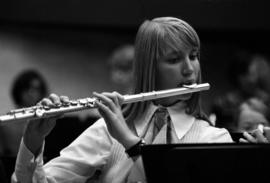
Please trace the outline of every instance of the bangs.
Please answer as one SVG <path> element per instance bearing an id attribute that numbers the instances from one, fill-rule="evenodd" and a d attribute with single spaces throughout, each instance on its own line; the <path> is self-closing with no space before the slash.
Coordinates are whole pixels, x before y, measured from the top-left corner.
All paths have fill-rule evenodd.
<path id="1" fill-rule="evenodd" d="M 162 34 L 159 34 L 159 41 L 157 58 L 164 56 L 167 49 L 167 48 L 171 49 L 176 52 L 183 52 L 184 50 L 191 49 L 200 50 L 200 41 L 197 34 L 193 28 L 186 25 L 178 22 L 178 23 L 173 25 L 171 24 L 161 24 L 162 29 L 161 30 Z"/>

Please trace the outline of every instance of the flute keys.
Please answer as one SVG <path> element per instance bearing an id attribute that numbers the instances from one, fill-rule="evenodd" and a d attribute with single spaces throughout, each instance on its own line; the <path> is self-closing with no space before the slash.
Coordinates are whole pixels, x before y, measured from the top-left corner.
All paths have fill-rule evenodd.
<path id="1" fill-rule="evenodd" d="M 47 106 L 43 106 L 43 109 L 47 111 L 51 109 L 51 107 Z M 39 110 L 43 110 L 41 109 L 38 109 L 35 111 Z"/>
<path id="2" fill-rule="evenodd" d="M 35 115 L 40 118 L 41 117 L 44 115 L 44 110 L 40 109 L 38 109 L 35 111 Z"/>
<path id="3" fill-rule="evenodd" d="M 78 100 L 80 105 L 86 106 L 93 107 L 96 100 L 97 99 L 89 98 L 83 98 L 85 99 L 80 99 Z"/>
<path id="4" fill-rule="evenodd" d="M 70 106 L 70 102 L 64 102 L 66 103 L 62 103 L 62 107 L 69 107 Z"/>
<path id="5" fill-rule="evenodd" d="M 89 108 L 90 107 L 95 107 L 96 101 L 99 99 L 95 98 L 87 98 Z"/>
<path id="6" fill-rule="evenodd" d="M 70 105 L 74 106 L 78 104 L 78 101 L 70 101 Z"/>
<path id="7" fill-rule="evenodd" d="M 80 99 L 79 102 L 81 105 L 86 105 L 88 103 L 87 99 Z"/>

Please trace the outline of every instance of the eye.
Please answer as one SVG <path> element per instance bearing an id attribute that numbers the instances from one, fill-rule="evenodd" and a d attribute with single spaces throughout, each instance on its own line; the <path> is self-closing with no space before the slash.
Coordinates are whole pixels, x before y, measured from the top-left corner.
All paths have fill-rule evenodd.
<path id="1" fill-rule="evenodd" d="M 194 61 L 194 60 L 198 59 L 198 53 L 197 52 L 193 52 L 195 53 L 191 53 L 189 56 L 189 59 Z"/>
<path id="2" fill-rule="evenodd" d="M 173 64 L 177 63 L 180 59 L 178 57 L 175 57 L 167 59 L 167 61 L 168 63 Z"/>
<path id="3" fill-rule="evenodd" d="M 179 54 L 174 54 L 172 55 L 166 58 L 168 59 L 167 60 L 166 59 L 167 63 L 171 64 L 175 64 L 181 62 L 183 60 L 183 56 Z"/>

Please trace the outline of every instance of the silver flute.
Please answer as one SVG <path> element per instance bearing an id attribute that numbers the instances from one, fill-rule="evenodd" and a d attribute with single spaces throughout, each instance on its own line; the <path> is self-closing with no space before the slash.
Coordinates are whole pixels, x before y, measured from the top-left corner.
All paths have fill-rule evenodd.
<path id="1" fill-rule="evenodd" d="M 84 110 L 98 107 L 96 105 L 97 98 L 82 98 L 84 99 L 71 100 L 67 103 L 64 103 L 57 106 L 52 107 L 44 106 L 34 106 L 26 108 L 17 109 L 9 111 L 7 114 L 0 116 L 0 123 L 30 120 L 45 118 L 60 115 L 66 113 Z M 211 87 L 207 82 L 202 84 L 182 85 L 184 87 L 165 90 L 155 91 L 137 94 L 131 95 L 124 95 L 123 105 L 124 104 L 138 102 L 146 101 L 151 100 L 180 95 L 207 90 Z"/>

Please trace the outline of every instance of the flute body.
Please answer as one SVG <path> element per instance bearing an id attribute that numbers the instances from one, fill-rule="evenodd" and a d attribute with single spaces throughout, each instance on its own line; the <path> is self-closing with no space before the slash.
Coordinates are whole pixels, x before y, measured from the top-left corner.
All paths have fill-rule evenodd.
<path id="1" fill-rule="evenodd" d="M 20 109 L 12 110 L 6 114 L 0 116 L 0 122 L 2 123 L 16 121 L 35 120 L 33 119 L 45 118 L 71 112 L 73 112 L 90 109 L 92 108 L 96 108 L 96 104 L 97 98 L 84 98 L 82 99 L 72 100 L 67 104 L 63 104 L 59 106 L 53 107 L 53 108 L 45 106 L 36 106 L 25 108 Z M 157 99 L 173 96 L 181 95 L 189 93 L 197 92 L 210 89 L 210 86 L 207 82 L 202 84 L 195 84 L 178 88 L 150 92 L 131 95 L 124 95 L 124 99 L 123 103 L 125 104 L 129 103 L 140 102 Z"/>

